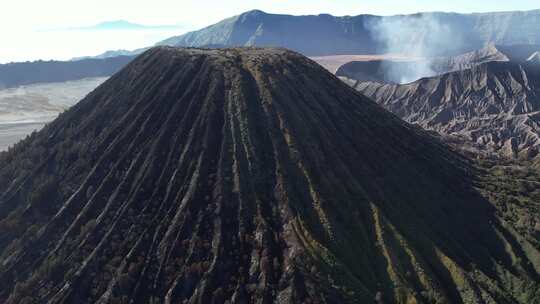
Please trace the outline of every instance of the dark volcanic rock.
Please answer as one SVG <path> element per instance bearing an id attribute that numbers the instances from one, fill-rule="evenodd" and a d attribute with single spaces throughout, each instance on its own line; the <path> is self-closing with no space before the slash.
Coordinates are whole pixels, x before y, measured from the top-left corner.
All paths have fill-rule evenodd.
<path id="1" fill-rule="evenodd" d="M 454 72 L 430 78 L 421 79 L 413 83 L 402 85 L 383 84 L 370 82 L 354 83 L 355 88 L 365 95 L 375 100 L 389 110 L 409 122 L 418 124 L 427 129 L 434 130 L 445 134 L 463 136 L 492 152 L 501 152 L 507 156 L 523 156 L 527 158 L 534 157 L 540 148 L 540 68 L 536 65 L 507 62 L 489 62 L 466 70 Z"/>
<path id="2" fill-rule="evenodd" d="M 51 124 L 0 157 L 0 298 L 6 303 L 372 303 L 376 297 L 387 303 L 532 303 L 538 300 L 539 241 L 527 230 L 517 232 L 513 224 L 502 219 L 494 205 L 472 186 L 477 173 L 467 162 L 420 129 L 406 124 L 334 77 L 317 64 L 296 53 L 280 49 L 238 49 L 210 50 L 158 48 L 147 51 Z M 534 213 L 523 228 L 539 221 Z"/>

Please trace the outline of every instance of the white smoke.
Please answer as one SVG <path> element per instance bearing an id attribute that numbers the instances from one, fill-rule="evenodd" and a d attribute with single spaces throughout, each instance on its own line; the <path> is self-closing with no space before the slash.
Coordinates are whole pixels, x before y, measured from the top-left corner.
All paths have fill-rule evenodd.
<path id="1" fill-rule="evenodd" d="M 459 48 L 462 43 L 460 36 L 448 25 L 443 23 L 436 13 L 430 13 L 428 14 L 419 14 L 404 16 L 400 16 L 382 17 L 366 24 L 372 35 L 379 43 L 382 47 L 381 52 L 390 54 L 403 56 L 408 60 L 414 60 L 413 64 L 409 64 L 406 69 L 401 68 L 397 69 L 389 62 L 387 66 L 387 72 L 390 73 L 389 78 L 396 79 L 401 83 L 406 83 L 414 81 L 423 77 L 428 77 L 438 74 L 433 70 L 432 63 L 434 58 L 450 52 Z"/>

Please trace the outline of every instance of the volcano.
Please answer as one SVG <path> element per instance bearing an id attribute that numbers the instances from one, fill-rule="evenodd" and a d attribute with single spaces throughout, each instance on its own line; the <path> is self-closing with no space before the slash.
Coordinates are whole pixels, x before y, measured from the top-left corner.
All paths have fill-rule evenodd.
<path id="1" fill-rule="evenodd" d="M 528 221 L 533 228 L 520 228 L 500 215 L 498 207 L 482 189 L 482 172 L 468 160 L 446 148 L 437 138 L 397 118 L 341 81 L 308 58 L 286 49 L 183 49 L 160 47 L 147 51 L 50 124 L 0 156 L 0 303 L 374 303 L 533 303 L 539 299 L 540 248 L 533 227 L 539 216 L 530 213 Z"/>

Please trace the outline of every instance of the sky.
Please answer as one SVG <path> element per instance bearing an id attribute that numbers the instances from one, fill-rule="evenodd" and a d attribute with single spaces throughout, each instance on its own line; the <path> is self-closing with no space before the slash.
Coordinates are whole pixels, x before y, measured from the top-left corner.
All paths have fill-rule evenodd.
<path id="1" fill-rule="evenodd" d="M 269 1 L 253 0 L 249 1 L 233 0 L 223 1 L 183 0 L 0 0 L 0 63 L 41 59 L 45 60 L 54 59 L 65 60 L 75 57 L 96 55 L 108 50 L 125 49 L 133 49 L 152 45 L 158 41 L 215 23 L 223 19 L 253 9 L 258 9 L 271 13 L 281 13 L 297 15 L 327 13 L 340 16 L 345 15 L 372 14 L 383 15 L 404 14 L 428 11 L 448 11 L 465 13 L 476 12 L 538 9 L 540 4 L 539 0 L 474 0 L 411 0 L 407 1 L 397 0 L 275 0 Z M 169 26 L 135 30 L 73 30 L 77 28 L 87 27 L 103 22 L 115 20 L 126 20 L 130 22 L 152 26 Z"/>

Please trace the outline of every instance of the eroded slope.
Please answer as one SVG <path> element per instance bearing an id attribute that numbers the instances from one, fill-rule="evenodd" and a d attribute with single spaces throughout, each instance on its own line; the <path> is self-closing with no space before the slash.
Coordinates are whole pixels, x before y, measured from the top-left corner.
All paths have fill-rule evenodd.
<path id="1" fill-rule="evenodd" d="M 501 153 L 506 156 L 532 158 L 538 154 L 540 141 L 540 69 L 537 65 L 509 62 L 489 62 L 466 70 L 449 73 L 439 76 L 421 79 L 413 83 L 402 85 L 385 84 L 370 82 L 357 82 L 352 84 L 358 91 L 375 100 L 389 110 L 409 122 L 418 124 L 427 129 L 438 131 L 443 134 L 460 136 L 478 144 L 481 148 L 494 153 Z"/>

